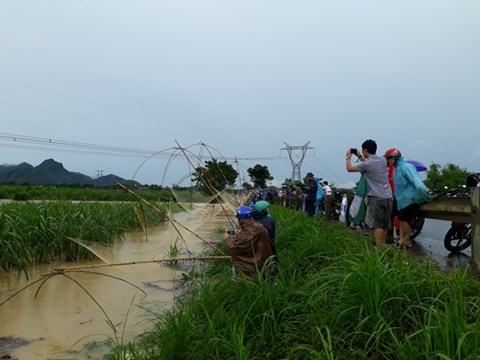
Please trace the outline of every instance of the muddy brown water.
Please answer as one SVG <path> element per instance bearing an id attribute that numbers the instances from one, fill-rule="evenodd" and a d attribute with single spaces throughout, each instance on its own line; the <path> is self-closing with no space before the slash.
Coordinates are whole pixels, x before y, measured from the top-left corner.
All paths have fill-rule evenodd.
<path id="1" fill-rule="evenodd" d="M 28 288 L 0 306 L 0 358 L 7 355 L 19 360 L 42 359 L 99 359 L 112 349 L 103 342 L 110 339 L 116 344 L 132 340 L 153 327 L 154 314 L 160 314 L 172 306 L 175 295 L 181 292 L 181 276 L 191 269 L 188 265 L 175 266 L 162 263 L 148 263 L 132 265 L 86 269 L 125 280 L 141 288 L 146 294 L 126 282 L 97 274 L 81 272 L 67 272 L 77 283 L 63 276 L 54 276 L 45 282 L 36 296 L 40 282 Z M 97 246 L 92 249 L 100 258 L 112 263 L 139 261 L 168 258 L 171 246 L 176 243 L 183 256 L 202 253 L 207 247 L 202 239 L 213 242 L 220 241 L 222 236 L 216 229 L 228 224 L 226 217 L 219 214 L 221 210 L 208 205 L 196 205 L 193 211 L 176 214 L 175 219 L 187 229 L 167 223 L 155 229 L 149 229 L 146 240 L 144 232 L 127 233 L 115 242 L 114 246 L 107 248 Z M 70 268 L 82 265 L 105 264 L 102 260 L 85 263 L 61 263 L 37 266 L 29 272 L 29 279 L 15 273 L 0 273 L 0 303 L 14 293 L 57 268 Z M 116 333 L 107 322 L 107 316 L 114 325 Z M 176 228 L 181 232 L 184 241 L 179 237 Z M 105 312 L 93 301 L 92 296 Z M 78 284 L 86 289 L 90 296 Z"/>

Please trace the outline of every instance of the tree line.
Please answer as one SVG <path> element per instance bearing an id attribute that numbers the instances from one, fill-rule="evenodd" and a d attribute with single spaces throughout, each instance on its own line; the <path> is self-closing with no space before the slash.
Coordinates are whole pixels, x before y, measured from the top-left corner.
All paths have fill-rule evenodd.
<path id="1" fill-rule="evenodd" d="M 200 166 L 195 169 L 192 180 L 198 186 L 200 190 L 210 194 L 210 189 L 223 190 L 229 187 L 233 187 L 239 174 L 233 167 L 225 161 L 220 161 L 214 159 L 206 161 L 204 166 Z M 432 162 L 426 173 L 425 183 L 428 188 L 435 191 L 443 191 L 446 189 L 456 189 L 461 188 L 465 185 L 465 181 L 470 172 L 466 169 L 454 164 L 449 163 L 444 166 L 437 163 Z M 244 182 L 241 187 L 245 189 L 258 188 L 266 188 L 268 182 L 274 179 L 271 175 L 268 166 L 257 164 L 255 166 L 247 169 L 251 182 L 252 183 Z"/>

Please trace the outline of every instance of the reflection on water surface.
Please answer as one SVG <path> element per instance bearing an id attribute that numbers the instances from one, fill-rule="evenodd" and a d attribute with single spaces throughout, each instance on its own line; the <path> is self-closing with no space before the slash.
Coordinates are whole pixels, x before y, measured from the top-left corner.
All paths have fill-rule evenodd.
<path id="1" fill-rule="evenodd" d="M 131 339 L 152 328 L 153 313 L 161 313 L 172 305 L 175 294 L 179 292 L 181 274 L 188 270 L 188 265 L 178 268 L 162 263 L 146 263 L 120 266 L 89 268 L 54 276 L 43 283 L 39 282 L 22 292 L 0 307 L 0 356 L 9 354 L 19 359 L 100 359 L 110 348 L 98 343 L 110 339 L 117 343 Z M 198 254 L 207 248 L 202 240 L 219 241 L 222 235 L 214 232 L 216 228 L 225 224 L 225 217 L 217 216 L 210 206 L 202 205 L 189 212 L 179 213 L 174 218 L 201 238 L 168 223 L 156 229 L 149 229 L 147 240 L 143 232 L 128 233 L 111 248 L 96 246 L 91 250 L 109 263 L 116 263 L 168 258 L 171 246 L 177 244 L 183 255 Z M 67 268 L 105 263 L 100 260 L 86 263 L 67 263 L 37 266 L 29 272 L 29 279 L 15 273 L 0 273 L 0 302 L 26 286 L 57 268 Z M 145 294 L 126 282 L 134 284 L 143 290 Z M 177 229 L 181 233 L 183 240 L 178 236 Z M 112 329 L 114 325 L 116 334 Z"/>

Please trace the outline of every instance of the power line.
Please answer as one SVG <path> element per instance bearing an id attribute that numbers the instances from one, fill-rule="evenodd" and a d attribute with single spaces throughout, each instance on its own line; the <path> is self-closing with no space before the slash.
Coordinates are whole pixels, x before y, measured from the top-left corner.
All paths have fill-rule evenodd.
<path id="1" fill-rule="evenodd" d="M 22 104 L 8 102 L 0 100 L 0 104 L 32 110 L 51 114 L 69 117 L 82 120 L 87 120 L 89 121 L 102 123 L 112 125 L 120 126 L 137 129 L 145 130 L 150 131 L 159 132 L 161 131 L 149 128 L 145 128 L 132 125 L 124 124 L 116 122 L 98 119 L 85 116 L 72 114 L 56 111 L 41 108 Z"/>
<path id="2" fill-rule="evenodd" d="M 5 79 L 0 79 L 0 81 L 18 86 L 32 89 L 38 91 L 62 97 L 73 99 L 77 101 L 114 110 L 127 113 L 134 115 L 159 121 L 164 121 L 165 119 L 144 114 L 139 112 L 97 102 L 54 91 L 49 90 L 34 86 L 24 84 Z M 23 104 L 14 103 L 5 101 L 0 101 L 1 104 L 36 111 L 74 118 L 84 120 L 103 123 L 111 125 L 120 126 L 142 130 L 151 132 L 166 133 L 164 129 L 160 130 L 156 129 L 142 127 L 133 125 L 98 119 L 85 116 L 66 113 Z M 192 125 L 187 123 L 183 123 L 191 127 Z"/>
<path id="3" fill-rule="evenodd" d="M 145 154 L 150 155 L 156 152 L 152 150 L 146 150 L 130 148 L 109 146 L 104 145 L 92 144 L 77 142 L 61 140 L 49 138 L 34 137 L 25 135 L 21 135 L 5 133 L 0 133 L 0 140 L 8 140 L 14 142 L 28 143 L 32 143 L 49 146 L 57 146 L 62 147 L 84 149 L 100 151 L 108 151 L 113 152 Z"/>
<path id="4" fill-rule="evenodd" d="M 314 155 L 314 159 L 320 163 L 323 167 L 325 169 L 329 172 L 332 177 L 337 179 L 337 181 L 345 183 L 349 182 L 348 181 L 344 175 L 340 175 L 331 168 L 324 163 L 321 159 Z M 326 180 L 327 176 L 326 172 L 321 172 L 317 166 L 312 165 L 310 162 L 306 161 L 304 163 L 311 167 L 310 168 L 318 170 L 318 175 L 321 175 Z"/>
<path id="5" fill-rule="evenodd" d="M 172 158 L 177 148 L 170 148 L 160 151 L 112 146 L 69 141 L 49 138 L 35 137 L 31 136 L 6 133 L 0 133 L 0 141 L 4 142 L 0 147 L 18 147 L 33 150 L 44 150 L 49 147 L 54 147 L 55 151 L 81 153 L 86 154 L 99 155 L 101 154 L 106 155 L 125 156 L 147 158 Z M 241 160 L 245 161 L 254 160 L 284 160 L 287 158 L 281 156 L 261 157 L 248 157 L 226 156 L 218 156 L 219 159 L 231 161 Z M 211 155 L 207 156 L 199 155 L 197 159 L 211 159 Z"/>
<path id="6" fill-rule="evenodd" d="M 111 152 L 105 151 L 99 152 L 101 151 L 90 151 L 86 150 L 74 149 L 55 148 L 55 153 L 70 153 L 92 155 L 97 155 L 116 156 L 120 157 L 141 158 L 146 158 L 146 156 L 140 154 L 118 153 Z M 38 151 L 44 151 L 49 150 L 48 147 L 37 146 L 33 146 L 18 144 L 0 144 L 0 148 L 11 148 L 31 150 Z M 159 154 L 154 157 L 161 157 L 168 158 L 170 155 Z"/>
<path id="7" fill-rule="evenodd" d="M 139 112 L 110 105 L 74 96 L 42 88 L 13 81 L 5 79 L 0 78 L 0 81 L 3 82 L 31 89 L 53 95 L 72 99 L 77 101 L 82 102 L 115 110 L 128 113 L 135 115 L 153 119 L 158 120 L 158 118 L 143 114 Z"/>
<path id="8" fill-rule="evenodd" d="M 125 127 L 127 128 L 159 133 L 163 134 L 167 133 L 177 135 L 184 135 L 170 131 L 163 129 L 160 130 L 156 129 L 137 126 L 129 124 L 122 123 L 94 118 L 86 116 L 73 114 L 57 111 L 42 108 L 28 105 L 9 102 L 0 100 L 0 104 L 21 108 L 60 116 L 73 118 L 75 119 L 84 120 L 96 123 L 102 123 L 104 124 Z M 189 124 L 190 128 L 194 127 L 199 128 L 199 127 Z M 161 120 L 160 118 L 154 118 L 157 120 Z"/>

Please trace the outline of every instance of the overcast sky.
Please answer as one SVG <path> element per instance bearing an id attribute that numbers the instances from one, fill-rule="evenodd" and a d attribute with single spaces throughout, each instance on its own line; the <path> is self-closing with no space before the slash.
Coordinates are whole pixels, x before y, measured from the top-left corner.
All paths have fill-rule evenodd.
<path id="1" fill-rule="evenodd" d="M 282 0 L 190 0 L 57 0 L 0 0 L 0 165 L 27 162 L 35 166 L 49 157 L 61 162 L 67 170 L 80 172 L 93 177 L 100 171 L 149 184 L 170 184 L 179 182 L 189 171 L 189 161 L 179 153 L 168 162 L 169 149 L 179 146 L 189 148 L 190 154 L 238 159 L 234 166 L 246 178 L 246 169 L 258 163 L 268 167 L 277 184 L 292 176 L 292 163 L 284 147 L 309 145 L 301 167 L 302 177 L 309 171 L 338 185 L 353 184 L 359 176 L 345 171 L 345 151 L 369 138 L 376 140 L 380 155 L 389 147 L 398 147 L 406 157 L 430 164 L 455 164 L 470 171 L 480 171 L 480 1 L 476 0 L 377 0 L 286 1 Z M 302 154 L 301 150 L 292 150 L 293 161 L 299 163 Z M 92 151 L 89 145 L 100 145 L 106 148 Z M 161 155 L 146 159 L 147 154 L 156 151 Z"/>

